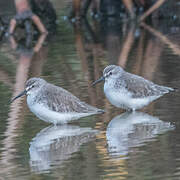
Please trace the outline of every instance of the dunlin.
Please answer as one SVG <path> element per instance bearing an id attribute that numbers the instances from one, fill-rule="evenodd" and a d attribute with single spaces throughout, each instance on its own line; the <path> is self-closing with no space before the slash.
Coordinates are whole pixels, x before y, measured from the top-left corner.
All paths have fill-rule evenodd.
<path id="1" fill-rule="evenodd" d="M 170 92 L 175 90 L 172 88 L 158 85 L 137 75 L 132 74 L 125 71 L 119 66 L 113 65 L 109 65 L 104 69 L 102 77 L 94 82 L 93 85 L 102 81 L 105 80 L 104 87 L 104 92 L 107 98 L 114 106 L 125 109 L 129 110 L 133 110 L 140 109 L 152 102 L 152 101 L 157 99 L 163 95 Z"/>
<path id="2" fill-rule="evenodd" d="M 74 120 L 83 117 L 87 116 L 104 112 L 103 110 L 94 107 L 83 102 L 72 94 L 66 90 L 60 87 L 54 85 L 47 82 L 43 79 L 39 78 L 31 78 L 26 82 L 26 86 L 24 91 L 14 98 L 13 97 L 12 102 L 18 98 L 24 95 L 27 95 L 27 103 L 29 108 L 36 116 L 42 120 L 56 124 L 65 123 L 71 120 Z"/>

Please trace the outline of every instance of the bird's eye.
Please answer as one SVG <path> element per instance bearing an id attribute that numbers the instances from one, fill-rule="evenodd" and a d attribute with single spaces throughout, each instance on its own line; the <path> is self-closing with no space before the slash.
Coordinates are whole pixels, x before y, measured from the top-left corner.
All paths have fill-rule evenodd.
<path id="1" fill-rule="evenodd" d="M 110 72 L 109 75 L 112 75 L 112 72 Z"/>

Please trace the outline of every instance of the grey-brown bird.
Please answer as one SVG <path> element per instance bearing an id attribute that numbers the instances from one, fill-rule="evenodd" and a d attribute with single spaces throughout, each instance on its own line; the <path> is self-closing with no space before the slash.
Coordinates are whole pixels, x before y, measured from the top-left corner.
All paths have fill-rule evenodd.
<path id="1" fill-rule="evenodd" d="M 140 109 L 157 99 L 165 94 L 175 90 L 175 89 L 169 87 L 158 85 L 137 75 L 132 74 L 125 71 L 119 66 L 113 65 L 109 65 L 104 69 L 102 77 L 94 82 L 93 85 L 94 85 L 104 80 L 105 80 L 104 87 L 104 92 L 107 98 L 110 102 L 112 104 L 117 107 L 129 110 L 133 110 Z"/>
<path id="2" fill-rule="evenodd" d="M 24 91 L 14 98 L 11 100 L 13 101 L 20 97 L 24 95 L 27 95 L 27 104 L 29 108 L 36 116 L 42 120 L 56 124 L 65 123 L 69 121 L 77 119 L 82 117 L 105 112 L 102 110 L 94 107 L 82 101 L 66 90 L 60 87 L 54 85 L 47 82 L 43 79 L 39 78 L 31 78 L 26 82 L 26 86 Z"/>

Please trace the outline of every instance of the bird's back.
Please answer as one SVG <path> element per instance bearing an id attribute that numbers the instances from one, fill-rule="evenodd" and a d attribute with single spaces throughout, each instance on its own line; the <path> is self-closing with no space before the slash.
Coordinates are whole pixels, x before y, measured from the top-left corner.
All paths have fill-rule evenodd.
<path id="1" fill-rule="evenodd" d="M 103 112 L 103 110 L 101 110 L 89 105 L 84 102 L 80 101 L 80 99 L 76 97 L 72 94 L 66 90 L 62 88 L 49 83 L 47 83 L 43 89 L 42 87 L 42 89 L 39 96 L 37 96 L 36 101 L 39 102 L 43 103 L 47 108 L 53 111 L 58 112 L 69 113 L 67 112 L 88 113 Z"/>
<path id="2" fill-rule="evenodd" d="M 137 75 L 132 74 L 127 72 L 124 72 L 118 80 L 115 85 L 115 87 L 118 87 L 118 84 L 122 84 L 125 89 L 129 92 L 131 93 L 133 98 L 143 98 L 151 96 L 158 96 L 156 97 L 162 96 L 162 95 L 174 90 L 174 89 L 169 87 L 163 86 L 158 85 Z M 121 82 L 118 82 L 119 81 Z"/>

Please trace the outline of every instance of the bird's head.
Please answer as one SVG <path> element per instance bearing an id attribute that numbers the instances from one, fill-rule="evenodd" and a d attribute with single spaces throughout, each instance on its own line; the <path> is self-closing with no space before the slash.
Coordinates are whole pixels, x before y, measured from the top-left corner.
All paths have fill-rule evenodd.
<path id="1" fill-rule="evenodd" d="M 11 102 L 12 102 L 17 99 L 24 95 L 29 95 L 34 92 L 39 91 L 40 88 L 44 85 L 46 81 L 40 78 L 31 78 L 26 82 L 25 89 L 25 90 L 11 100 Z"/>
<path id="2" fill-rule="evenodd" d="M 94 85 L 104 80 L 107 81 L 111 79 L 113 80 L 114 79 L 118 78 L 121 74 L 123 71 L 123 69 L 119 66 L 114 65 L 110 65 L 106 67 L 103 72 L 103 76 L 99 78 L 99 79 L 94 82 L 93 81 L 93 85 Z"/>

